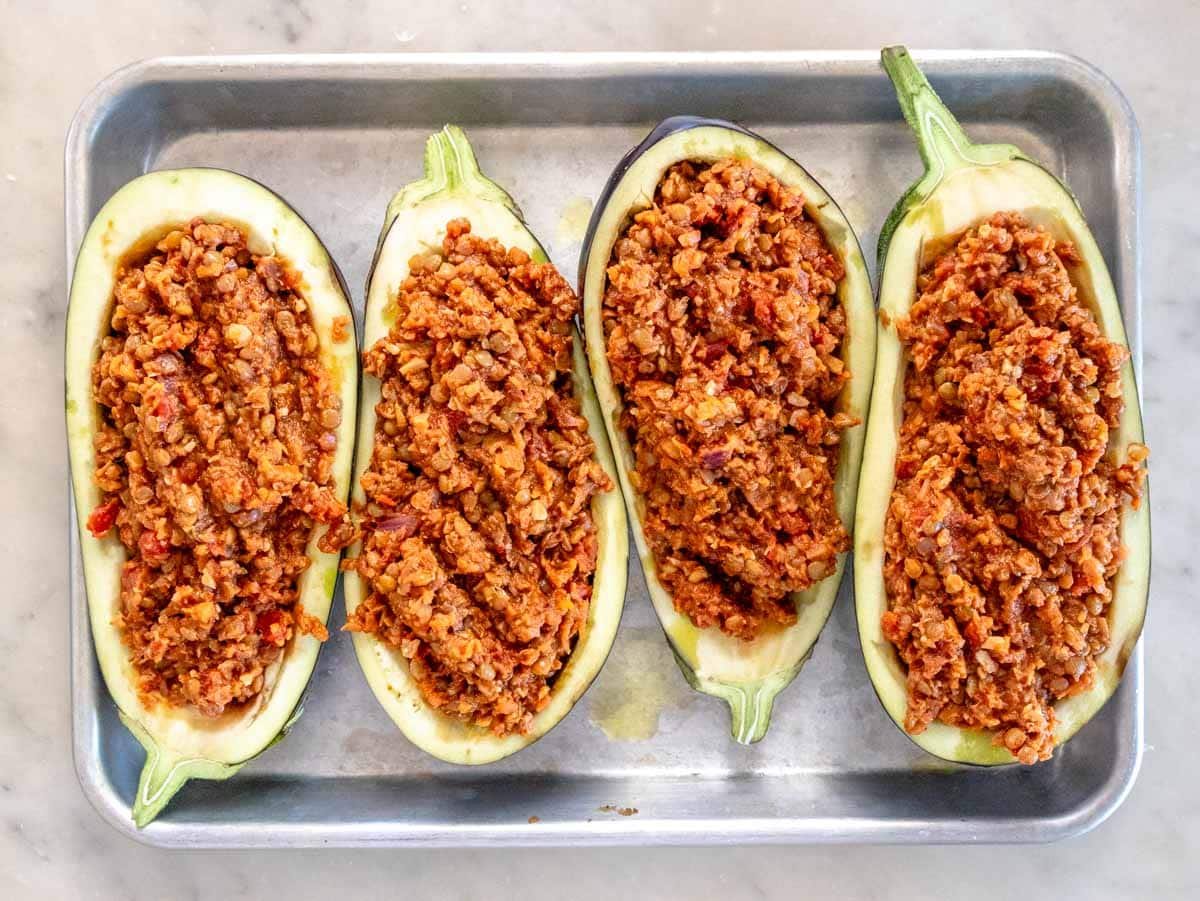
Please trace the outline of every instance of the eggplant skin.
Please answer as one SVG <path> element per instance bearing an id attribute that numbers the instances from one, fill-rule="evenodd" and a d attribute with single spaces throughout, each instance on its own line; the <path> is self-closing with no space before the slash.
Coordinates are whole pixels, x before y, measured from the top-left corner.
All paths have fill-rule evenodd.
<path id="1" fill-rule="evenodd" d="M 368 633 L 351 633 L 357 658 L 374 695 L 405 737 L 431 756 L 448 763 L 474 765 L 496 762 L 534 743 L 560 722 L 587 690 L 609 655 L 623 611 L 628 563 L 627 523 L 619 493 L 614 489 L 594 496 L 592 509 L 599 545 L 588 619 L 567 662 L 554 678 L 550 703 L 534 717 L 529 733 L 498 737 L 487 730 L 439 712 L 424 700 L 401 654 Z M 407 275 L 409 259 L 431 246 L 439 246 L 450 219 L 468 218 L 474 233 L 526 251 L 535 260 L 547 262 L 546 252 L 526 226 L 512 197 L 481 173 L 472 148 L 461 129 L 449 125 L 429 138 L 425 155 L 425 177 L 400 189 L 389 204 L 367 285 L 363 335 L 364 347 L 370 347 L 389 332 L 388 306 Z M 574 335 L 573 384 L 596 449 L 596 458 L 615 484 L 617 475 L 578 333 Z M 380 387 L 379 380 L 365 375 L 361 394 L 353 497 L 356 508 L 366 501 L 360 480 L 371 460 Z M 344 592 L 348 616 L 365 598 L 367 587 L 356 572 L 345 573 Z"/>
<path id="2" fill-rule="evenodd" d="M 698 630 L 685 615 L 678 613 L 660 581 L 641 526 L 643 503 L 628 478 L 635 464 L 629 442 L 619 425 L 622 403 L 609 369 L 601 314 L 607 267 L 614 244 L 634 213 L 649 206 L 662 176 L 672 165 L 685 160 L 711 162 L 732 156 L 751 159 L 806 197 L 806 212 L 819 224 L 830 247 L 838 253 L 847 271 L 838 292 L 847 315 L 848 331 L 842 354 L 853 376 L 839 400 L 839 408 L 858 418 L 861 424 L 846 431 L 841 446 L 835 490 L 838 511 L 847 531 L 851 532 L 875 354 L 874 302 L 867 268 L 854 230 L 834 200 L 804 168 L 760 136 L 734 123 L 691 116 L 677 116 L 663 121 L 618 163 L 597 203 L 585 237 L 579 273 L 589 363 L 605 425 L 608 430 L 650 597 L 681 670 L 694 689 L 724 699 L 731 707 L 733 737 L 742 744 L 760 740 L 768 729 L 774 697 L 791 682 L 809 655 L 833 607 L 849 554 L 841 555 L 836 573 L 796 597 L 799 615 L 796 625 L 766 633 L 749 646 L 714 629 Z"/>
<path id="3" fill-rule="evenodd" d="M 883 579 L 883 537 L 892 490 L 907 359 L 895 330 L 895 322 L 906 315 L 914 299 L 917 274 L 934 251 L 999 210 L 1016 210 L 1060 239 L 1073 242 L 1083 261 L 1071 271 L 1072 280 L 1108 339 L 1128 348 L 1119 301 L 1102 255 L 1074 196 L 1057 178 L 1010 145 L 973 145 L 903 48 L 888 48 L 882 54 L 907 120 L 914 130 L 926 170 L 893 210 L 881 238 L 878 348 L 866 451 L 860 482 L 855 543 L 855 600 L 860 640 L 870 680 L 885 710 L 901 731 L 923 750 L 951 762 L 984 766 L 1015 764 L 1017 760 L 988 731 L 963 729 L 936 722 L 916 736 L 902 730 L 907 703 L 906 672 L 894 648 L 883 636 L 881 618 L 888 605 Z M 1109 617 L 1111 644 L 1097 660 L 1097 678 L 1091 690 L 1056 704 L 1055 746 L 1064 744 L 1098 712 L 1115 691 L 1141 632 L 1147 606 L 1150 564 L 1150 518 L 1148 489 L 1137 509 L 1125 508 L 1120 529 L 1128 554 L 1114 582 Z M 1143 441 L 1140 402 L 1131 362 L 1125 363 L 1121 376 L 1125 409 L 1119 426 L 1110 436 L 1110 453 L 1123 453 L 1130 443 Z"/>
<path id="4" fill-rule="evenodd" d="M 334 322 L 342 317 L 354 319 L 339 272 L 315 233 L 290 206 L 268 189 L 246 177 L 220 169 L 196 168 L 150 172 L 124 185 L 104 204 L 88 229 L 75 260 L 66 325 L 66 419 L 73 497 L 93 641 L 102 675 L 124 723 L 146 749 L 146 760 L 132 804 L 132 816 L 139 829 L 154 819 L 189 778 L 224 779 L 282 737 L 299 716 L 303 696 L 322 644 L 311 636 L 297 636 L 279 662 L 268 672 L 266 688 L 253 703 L 212 720 L 190 709 L 159 704 L 151 710 L 142 704 L 127 649 L 112 619 L 119 603 L 120 572 L 127 553 L 114 533 L 98 540 L 86 529 L 86 518 L 101 498 L 94 482 L 93 438 L 102 415 L 91 394 L 91 370 L 109 326 L 117 268 L 150 251 L 162 236 L 196 217 L 238 225 L 245 231 L 254 254 L 280 254 L 301 277 L 300 291 L 308 302 L 322 357 L 338 389 L 344 412 L 332 471 L 339 497 L 348 501 L 358 383 L 357 347 Z M 307 548 L 312 564 L 299 581 L 300 599 L 308 613 L 326 622 L 337 578 L 339 556 L 318 551 L 315 530 Z"/>

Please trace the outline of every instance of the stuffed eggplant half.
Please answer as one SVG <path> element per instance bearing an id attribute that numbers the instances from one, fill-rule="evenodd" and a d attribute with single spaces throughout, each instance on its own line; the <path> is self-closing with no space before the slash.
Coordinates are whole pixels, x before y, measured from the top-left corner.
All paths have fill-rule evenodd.
<path id="1" fill-rule="evenodd" d="M 463 131 L 449 125 L 427 141 L 424 178 L 402 189 L 390 204 L 367 288 L 361 401 L 354 506 L 362 537 L 344 566 L 347 620 L 360 664 L 377 698 L 408 739 L 441 761 L 477 765 L 504 758 L 537 740 L 565 716 L 594 679 L 611 649 L 623 606 L 627 565 L 627 528 L 613 464 L 574 321 L 579 301 L 548 259 L 509 196 L 481 173 Z"/>
<path id="2" fill-rule="evenodd" d="M 1073 196 L 1058 180 L 1011 145 L 972 145 L 903 48 L 889 48 L 882 56 L 926 166 L 926 173 L 904 196 L 888 219 L 880 243 L 880 326 L 874 390 L 857 513 L 855 580 L 858 625 L 869 675 L 888 715 L 923 749 L 947 760 L 984 765 L 1045 760 L 1095 714 L 1115 690 L 1141 631 L 1147 601 L 1150 543 L 1141 416 L 1118 299 L 1099 249 Z"/>
<path id="3" fill-rule="evenodd" d="M 66 405 L 70 461 L 93 640 L 103 676 L 123 721 L 147 750 L 132 812 L 139 828 L 153 819 L 190 778 L 225 779 L 283 735 L 296 717 L 322 641 L 337 574 L 339 554 L 328 529 L 345 534 L 357 385 L 356 352 L 350 308 L 333 262 L 309 226 L 278 196 L 243 176 L 211 168 L 153 172 L 124 185 L 100 210 L 79 250 L 71 288 L 66 334 Z"/>
<path id="4" fill-rule="evenodd" d="M 768 729 L 774 697 L 798 674 L 831 611 L 848 555 L 874 354 L 873 300 L 868 273 L 852 228 L 833 200 L 803 168 L 765 140 L 729 122 L 684 117 L 664 121 L 618 165 L 595 209 L 584 246 L 580 275 L 588 355 L 651 599 L 677 659 L 692 687 L 725 700 L 732 710 L 732 735 L 741 743 L 757 742 Z"/>

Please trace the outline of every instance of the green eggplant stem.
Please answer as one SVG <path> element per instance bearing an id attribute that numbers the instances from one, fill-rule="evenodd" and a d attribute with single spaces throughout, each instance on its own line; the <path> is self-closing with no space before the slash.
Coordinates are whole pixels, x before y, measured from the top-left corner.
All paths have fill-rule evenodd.
<path id="1" fill-rule="evenodd" d="M 163 753 L 158 747 L 148 748 L 145 763 L 140 775 L 135 801 L 132 811 L 133 817 L 138 828 L 143 828 L 157 816 L 185 781 L 177 776 L 182 761 Z"/>
<path id="2" fill-rule="evenodd" d="M 383 229 L 376 250 L 377 257 L 389 228 L 401 210 L 431 200 L 449 195 L 470 195 L 480 200 L 498 203 L 508 208 L 519 218 L 523 218 L 514 200 L 501 188 L 482 173 L 470 142 L 462 129 L 454 125 L 447 125 L 427 139 L 423 160 L 424 177 L 403 187 L 394 196 L 388 206 Z"/>
<path id="3" fill-rule="evenodd" d="M 946 170 L 973 163 L 970 152 L 972 144 L 956 119 L 941 101 L 904 46 L 894 46 L 883 49 L 881 53 L 882 64 L 892 82 L 904 116 L 916 136 L 919 152 L 927 171 Z"/>
<path id="4" fill-rule="evenodd" d="M 377 243 L 371 270 L 374 270 L 390 227 L 402 210 L 432 200 L 452 195 L 471 195 L 483 201 L 499 203 L 513 212 L 518 218 L 522 218 L 519 208 L 507 193 L 483 174 L 471 145 L 462 129 L 453 125 L 447 125 L 427 139 L 423 160 L 424 177 L 401 188 L 390 201 L 386 211 L 384 225 Z"/>
<path id="5" fill-rule="evenodd" d="M 138 828 L 143 828 L 157 816 L 187 779 L 180 771 L 184 763 L 179 757 L 164 752 L 136 720 L 121 713 L 121 720 L 144 747 L 147 755 L 140 775 L 132 810 L 133 817 Z"/>
<path id="6" fill-rule="evenodd" d="M 522 219 L 519 208 L 509 194 L 483 174 L 471 144 L 461 128 L 454 125 L 446 125 L 427 140 L 424 158 L 426 198 L 445 193 L 464 192 L 483 200 L 503 204 Z"/>
<path id="7" fill-rule="evenodd" d="M 731 709 L 731 732 L 734 739 L 740 744 L 752 744 L 763 738 L 769 726 L 775 696 L 780 688 L 776 685 L 759 682 L 744 686 L 728 686 L 729 690 L 721 693 Z"/>
<path id="8" fill-rule="evenodd" d="M 191 778 L 225 779 L 235 774 L 243 764 L 227 764 L 196 757 L 183 757 L 163 750 L 138 721 L 121 712 L 120 718 L 146 751 L 145 763 L 141 772 L 132 809 L 132 816 L 139 830 L 153 821 L 182 786 Z"/>
<path id="9" fill-rule="evenodd" d="M 424 157 L 425 177 L 442 185 L 445 189 L 452 190 L 482 176 L 473 150 L 461 128 L 451 125 L 446 125 L 427 140 Z"/>

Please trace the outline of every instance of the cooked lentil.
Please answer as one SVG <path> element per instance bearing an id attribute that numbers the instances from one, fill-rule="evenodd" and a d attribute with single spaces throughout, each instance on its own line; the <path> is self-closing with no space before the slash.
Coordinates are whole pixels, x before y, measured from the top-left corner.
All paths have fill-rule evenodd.
<path id="1" fill-rule="evenodd" d="M 1078 261 L 1076 249 L 1014 213 L 997 213 L 932 261 L 918 276 L 918 301 L 896 327 L 909 355 L 894 488 L 886 521 L 884 577 L 889 603 L 881 625 L 908 668 L 906 730 L 918 734 L 934 721 L 988 730 L 1024 764 L 1050 758 L 1053 748 L 1054 702 L 1089 689 L 1096 676 L 1095 659 L 1108 647 L 1111 582 L 1126 554 L 1119 537 L 1122 506 L 1140 502 L 1148 450 L 1131 443 L 1121 464 L 1109 452 L 1109 432 L 1118 425 L 1123 408 L 1120 370 L 1129 353 L 1105 337 L 1071 282 L 1067 266 Z"/>
<path id="2" fill-rule="evenodd" d="M 208 717 L 252 700 L 263 688 L 266 673 L 297 632 L 327 638 L 325 624 L 303 611 L 296 582 L 310 563 L 304 549 L 316 526 L 339 520 L 347 512 L 336 496 L 331 469 L 341 415 L 339 395 L 319 357 L 317 336 L 295 274 L 281 258 L 252 255 L 239 228 L 197 219 L 160 240 L 147 260 L 118 270 L 111 324 L 93 368 L 93 395 L 103 415 L 95 440 L 95 479 L 103 498 L 86 523 L 98 538 L 115 529 L 126 550 L 116 622 L 130 653 L 144 700 L 191 706 Z"/>
<path id="3" fill-rule="evenodd" d="M 769 624 L 795 623 L 796 611 L 791 595 L 830 575 L 850 541 L 835 508 L 833 487 L 841 432 L 856 421 L 835 408 L 849 374 L 840 355 L 847 324 L 836 291 L 845 271 L 815 222 L 804 214 L 804 198 L 755 164 L 728 158 L 711 164 L 681 162 L 667 170 L 648 209 L 637 213 L 614 245 L 602 309 L 608 360 L 623 401 L 622 424 L 636 457 L 631 479 L 645 502 L 643 527 L 663 585 L 677 608 L 701 628 L 713 627 L 750 641 Z"/>
<path id="4" fill-rule="evenodd" d="M 388 334 L 363 354 L 364 370 L 382 382 L 371 461 L 361 480 L 366 497 L 361 555 L 343 564 L 366 580 L 370 592 L 349 618 L 346 629 L 370 633 L 401 652 L 425 700 L 437 710 L 501 734 L 528 731 L 534 715 L 550 701 L 553 677 L 561 670 L 587 620 L 598 547 L 590 499 L 613 486 L 599 464 L 571 382 L 572 321 L 579 308 L 575 293 L 551 264 L 533 262 L 524 251 L 472 235 L 469 221 L 451 220 L 440 251 L 416 256 L 389 310 L 396 318 Z"/>

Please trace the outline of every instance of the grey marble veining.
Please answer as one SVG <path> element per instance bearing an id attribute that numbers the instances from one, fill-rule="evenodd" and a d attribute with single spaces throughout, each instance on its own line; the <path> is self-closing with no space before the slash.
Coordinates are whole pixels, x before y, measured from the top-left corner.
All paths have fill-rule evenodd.
<path id="1" fill-rule="evenodd" d="M 1192 55 L 1200 20 L 1196 0 L 1165 0 L 1112 11 L 1084 2 L 1010 2 L 990 16 L 979 6 L 851 0 L 806 13 L 799 4 L 669 3 L 578 3 L 384 2 L 167 5 L 138 0 L 114 4 L 100 17 L 89 3 L 1 1 L 0 54 L 0 415 L 0 553 L 7 568 L 7 628 L 0 632 L 0 898 L 256 898 L 268 895 L 444 898 L 679 897 L 698 898 L 873 897 L 924 898 L 953 893 L 981 899 L 1041 894 L 1058 898 L 1195 897 L 1200 890 L 1200 777 L 1190 768 L 1200 741 L 1193 678 L 1200 613 L 1191 600 L 1200 566 L 1186 545 L 1200 528 L 1196 503 L 1200 434 L 1194 388 L 1200 378 L 1200 315 L 1195 286 L 1200 279 L 1200 126 Z M 640 849 L 470 852 L 388 852 L 166 853 L 141 847 L 118 836 L 91 811 L 76 784 L 69 753 L 66 644 L 66 507 L 61 375 L 66 276 L 63 259 L 61 150 L 65 130 L 76 105 L 97 79 L 134 58 L 171 53 L 368 50 L 871 48 L 902 41 L 918 47 L 1037 47 L 1077 53 L 1104 68 L 1130 97 L 1142 127 L 1144 162 L 1145 409 L 1152 455 L 1155 563 L 1146 647 L 1147 751 L 1141 775 L 1127 803 L 1105 824 L 1087 836 L 1057 846 L 1029 848 L 806 848 Z"/>

